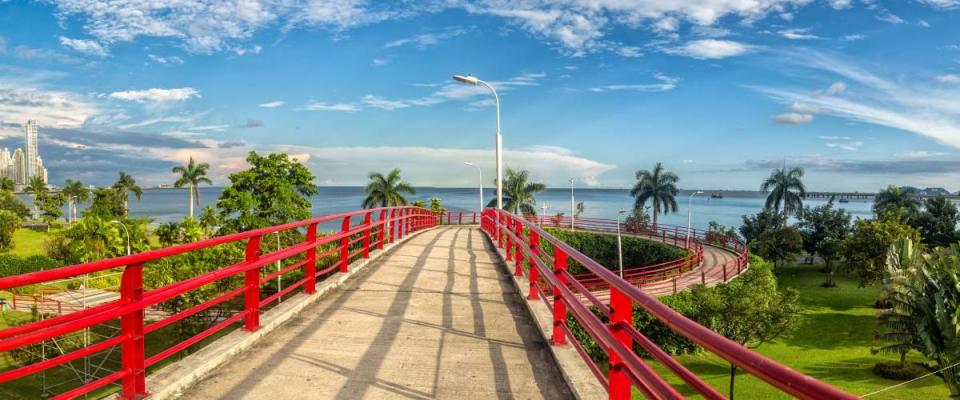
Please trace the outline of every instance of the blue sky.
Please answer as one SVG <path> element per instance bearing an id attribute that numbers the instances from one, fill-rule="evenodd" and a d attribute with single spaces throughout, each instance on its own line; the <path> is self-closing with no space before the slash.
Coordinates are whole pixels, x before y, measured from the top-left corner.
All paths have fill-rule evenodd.
<path id="1" fill-rule="evenodd" d="M 401 167 L 407 180 L 419 186 L 473 186 L 476 173 L 461 161 L 479 162 L 487 178 L 493 177 L 493 106 L 489 93 L 450 81 L 453 73 L 471 73 L 496 85 L 501 94 L 506 165 L 524 169 L 550 186 L 564 186 L 571 176 L 582 186 L 627 187 L 637 170 L 661 162 L 680 175 L 682 188 L 755 189 L 772 168 L 785 163 L 805 167 L 810 190 L 874 190 L 891 183 L 960 188 L 960 0 L 869 1 L 845 0 L 683 1 L 654 0 L 398 1 L 325 0 L 128 2 L 119 0 L 75 0 L 40 2 L 10 0 L 0 3 L 0 146 L 22 147 L 21 123 L 36 118 L 41 126 L 41 151 L 54 184 L 73 177 L 94 184 L 110 183 L 121 168 L 148 185 L 173 181 L 169 169 L 191 157 L 211 163 L 216 183 L 243 166 L 246 153 L 282 151 L 295 155 L 314 171 L 320 184 L 361 185 L 368 171 Z"/>

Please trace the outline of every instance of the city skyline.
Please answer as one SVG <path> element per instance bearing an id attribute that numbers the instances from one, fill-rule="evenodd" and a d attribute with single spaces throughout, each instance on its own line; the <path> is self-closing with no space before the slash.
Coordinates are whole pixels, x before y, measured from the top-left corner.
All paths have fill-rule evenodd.
<path id="1" fill-rule="evenodd" d="M 7 147 L 0 148 L 0 175 L 10 178 L 16 186 L 17 190 L 21 190 L 30 183 L 32 177 L 39 176 L 45 184 L 49 184 L 48 177 L 48 172 L 39 153 L 39 127 L 37 121 L 29 120 L 23 125 L 24 143 L 23 148 L 17 148 L 11 153 Z"/>
<path id="2" fill-rule="evenodd" d="M 122 169 L 147 186 L 172 182 L 170 168 L 190 158 L 212 163 L 211 177 L 218 185 L 242 166 L 247 152 L 286 152 L 307 163 L 322 185 L 362 185 L 368 172 L 401 168 L 409 181 L 421 186 L 471 187 L 476 177 L 462 162 L 474 161 L 492 178 L 493 112 L 490 94 L 451 81 L 453 73 L 472 73 L 496 85 L 501 94 L 506 167 L 530 170 L 533 179 L 562 188 L 573 175 L 578 186 L 620 188 L 633 184 L 635 172 L 659 161 L 681 177 L 681 187 L 756 190 L 769 171 L 784 164 L 806 168 L 808 188 L 825 191 L 875 191 L 890 184 L 960 189 L 960 48 L 956 1 L 791 1 L 700 4 L 696 6 L 650 0 L 623 3 L 581 1 L 504 3 L 493 1 L 425 2 L 417 8 L 346 0 L 282 6 L 268 2 L 250 2 L 255 12 L 247 14 L 211 3 L 201 7 L 119 5 L 113 1 L 0 3 L 0 146 L 19 147 L 26 119 L 36 119 L 44 130 L 36 151 L 43 154 L 55 184 L 68 178 L 99 185 L 111 184 Z M 139 21 L 123 11 L 132 6 Z"/>

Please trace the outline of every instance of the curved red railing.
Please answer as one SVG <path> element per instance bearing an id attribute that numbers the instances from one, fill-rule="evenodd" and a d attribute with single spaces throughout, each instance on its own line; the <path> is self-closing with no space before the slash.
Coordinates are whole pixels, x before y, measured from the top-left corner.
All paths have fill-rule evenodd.
<path id="1" fill-rule="evenodd" d="M 698 393 L 709 399 L 723 399 L 723 395 L 676 361 L 632 325 L 633 305 L 637 304 L 669 328 L 736 366 L 790 395 L 803 399 L 853 399 L 857 397 L 793 370 L 736 343 L 683 316 L 570 246 L 554 237 L 536 224 L 522 217 L 498 210 L 484 210 L 481 226 L 498 248 L 504 249 L 507 262 L 515 262 L 515 274 L 522 275 L 524 261 L 528 262 L 529 299 L 542 301 L 553 313 L 552 345 L 572 344 L 608 392 L 610 399 L 630 399 L 632 387 L 636 387 L 649 399 L 679 399 L 684 397 L 632 350 L 633 344 L 638 345 Z M 570 259 L 579 263 L 603 280 L 610 288 L 609 303 L 600 301 L 566 270 Z M 592 360 L 567 325 L 567 317 L 571 315 L 608 356 L 610 365 L 607 374 Z M 608 323 L 601 319 L 581 299 L 581 295 L 608 318 Z M 549 242 L 553 247 L 553 254 L 543 254 L 540 242 Z M 548 297 L 540 283 L 545 283 L 552 296 Z"/>
<path id="2" fill-rule="evenodd" d="M 121 345 L 121 368 L 109 375 L 56 395 L 52 399 L 68 399 L 80 396 L 117 381 L 122 381 L 121 398 L 138 399 L 146 396 L 145 372 L 147 368 L 242 320 L 244 331 L 256 331 L 260 325 L 261 308 L 300 288 L 308 295 L 315 294 L 317 279 L 335 271 L 346 272 L 351 261 L 369 257 L 370 247 L 381 248 L 413 232 L 435 226 L 438 220 L 431 211 L 416 206 L 372 209 L 326 216 L 189 243 L 127 256 L 26 274 L 0 278 L 0 290 L 44 283 L 117 268 L 122 269 L 120 299 L 82 310 L 61 309 L 60 315 L 51 318 L 0 330 L 0 352 L 10 351 L 118 319 L 120 323 L 120 334 L 61 355 L 0 373 L 0 384 L 49 369 Z M 143 275 L 145 264 L 151 261 L 228 243 L 243 243 L 246 249 L 243 261 L 169 285 L 149 290 L 143 287 Z M 144 341 L 147 334 L 242 296 L 243 308 L 196 335 L 148 357 L 145 353 Z M 239 276 L 243 276 L 243 285 L 223 293 L 213 299 L 150 323 L 144 322 L 144 309 L 172 299 L 211 283 Z M 269 233 L 305 229 L 305 241 L 262 255 L 260 241 Z M 304 272 L 304 278 L 262 299 L 262 286 L 280 276 L 296 270 Z M 341 231 L 318 237 L 318 225 L 340 222 Z M 288 258 L 293 263 L 277 271 L 264 274 L 260 268 Z"/>

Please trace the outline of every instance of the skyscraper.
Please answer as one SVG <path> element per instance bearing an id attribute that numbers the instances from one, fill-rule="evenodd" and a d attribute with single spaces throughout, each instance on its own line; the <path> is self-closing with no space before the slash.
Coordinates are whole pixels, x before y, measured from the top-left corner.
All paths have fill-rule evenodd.
<path id="1" fill-rule="evenodd" d="M 10 153 L 7 148 L 3 148 L 0 152 L 0 176 L 8 177 L 13 180 L 13 175 L 10 170 L 12 166 L 12 162 Z"/>
<path id="2" fill-rule="evenodd" d="M 35 120 L 28 120 L 25 126 L 25 142 L 26 172 L 26 177 L 25 182 L 29 182 L 30 179 L 38 174 L 37 163 L 39 155 L 38 150 L 38 128 Z"/>
<path id="3" fill-rule="evenodd" d="M 25 155 L 22 149 L 17 148 L 13 154 L 13 160 L 14 180 L 18 185 L 23 185 L 27 182 L 26 173 L 27 172 Z"/>

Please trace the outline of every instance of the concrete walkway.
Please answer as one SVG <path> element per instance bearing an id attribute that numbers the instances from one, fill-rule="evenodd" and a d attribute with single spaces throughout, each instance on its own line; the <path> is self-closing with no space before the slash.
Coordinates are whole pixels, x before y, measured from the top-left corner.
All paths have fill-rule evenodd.
<path id="1" fill-rule="evenodd" d="M 295 318 L 184 394 L 184 399 L 361 399 L 407 398 L 418 399 L 564 399 L 572 397 L 546 346 L 498 258 L 478 227 L 443 227 L 421 233 L 370 265 L 368 270 Z"/>

